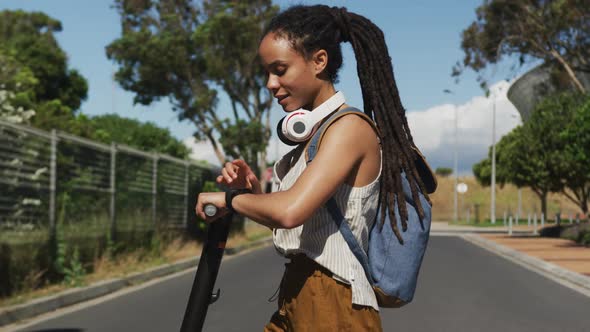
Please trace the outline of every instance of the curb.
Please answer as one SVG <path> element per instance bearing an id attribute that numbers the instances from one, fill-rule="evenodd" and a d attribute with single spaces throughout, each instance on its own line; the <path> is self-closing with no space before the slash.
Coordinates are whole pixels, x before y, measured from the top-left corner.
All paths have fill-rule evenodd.
<path id="1" fill-rule="evenodd" d="M 124 277 L 101 281 L 86 287 L 70 289 L 56 294 L 36 299 L 29 302 L 4 308 L 0 310 L 0 327 L 55 310 L 109 294 L 127 287 L 185 270 L 198 267 L 199 258 L 189 258 L 176 262 L 156 267 L 146 271 L 134 273 Z M 234 255 L 246 250 L 267 245 L 272 243 L 272 237 L 267 237 L 233 248 L 226 248 L 224 255 Z"/>
<path id="2" fill-rule="evenodd" d="M 429 233 L 433 235 L 446 234 L 450 234 L 459 236 L 462 234 L 476 234 L 480 233 L 485 234 L 505 234 L 509 233 L 505 230 L 480 230 L 474 229 L 476 230 L 470 229 L 455 229 L 449 228 L 447 229 L 431 229 Z M 518 235 L 532 235 L 532 231 L 526 230 L 513 230 L 513 234 Z"/>
<path id="3" fill-rule="evenodd" d="M 574 289 L 583 293 L 590 297 L 590 277 L 566 269 L 549 262 L 536 258 L 486 239 L 475 234 L 456 234 L 460 237 L 471 243 L 488 250 L 503 257 L 511 260 L 533 271 L 545 276 L 552 277 L 552 279 L 572 288 L 571 286 L 577 286 Z"/>
<path id="4" fill-rule="evenodd" d="M 430 233 L 452 233 L 456 234 L 463 233 L 485 233 L 483 234 L 491 233 L 506 234 L 510 231 L 507 226 L 502 226 L 500 223 L 498 226 L 486 227 L 469 226 L 459 225 L 450 225 L 444 222 L 432 222 L 431 224 Z M 513 227 L 513 233 L 515 234 L 522 235 L 533 234 L 533 228 L 522 228 L 518 229 Z"/>

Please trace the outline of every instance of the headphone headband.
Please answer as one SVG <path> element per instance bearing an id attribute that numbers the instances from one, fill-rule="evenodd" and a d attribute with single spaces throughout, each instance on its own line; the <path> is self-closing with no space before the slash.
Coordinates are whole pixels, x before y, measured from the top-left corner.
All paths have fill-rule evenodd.
<path id="1" fill-rule="evenodd" d="M 314 123 L 314 124 L 319 122 L 338 108 L 345 103 L 344 94 L 340 91 L 339 91 L 317 107 L 312 111 L 310 112 L 309 117 L 310 122 Z"/>
<path id="2" fill-rule="evenodd" d="M 279 121 L 277 128 L 278 136 L 285 144 L 292 145 L 296 145 L 310 138 L 313 134 L 319 122 L 338 108 L 345 103 L 345 98 L 343 93 L 339 91 L 321 104 L 312 111 L 301 109 L 296 110 L 291 112 Z"/>

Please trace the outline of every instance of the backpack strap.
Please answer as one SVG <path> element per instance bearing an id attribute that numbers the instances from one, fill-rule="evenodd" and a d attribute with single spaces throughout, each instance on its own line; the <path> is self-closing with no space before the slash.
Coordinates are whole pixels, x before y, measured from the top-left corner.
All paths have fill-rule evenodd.
<path id="1" fill-rule="evenodd" d="M 358 243 L 340 210 L 335 199 L 332 197 L 326 202 L 326 207 L 339 230 L 354 255 L 361 264 L 367 278 L 371 285 L 374 285 L 374 280 L 370 274 L 369 264 L 367 255 Z M 327 128 L 334 122 L 345 115 L 352 114 L 358 115 L 369 123 L 376 132 L 379 138 L 382 137 L 378 129 L 372 119 L 363 112 L 356 108 L 350 107 L 341 110 L 333 114 L 329 118 L 316 132 L 306 147 L 306 162 L 309 163 L 314 159 Z"/>
<path id="2" fill-rule="evenodd" d="M 305 149 L 305 153 L 306 163 L 310 163 L 314 158 L 319 148 L 322 139 L 325 134 L 327 129 L 333 122 L 346 115 L 351 114 L 356 114 L 368 122 L 376 132 L 380 140 L 382 136 L 374 121 L 362 111 L 353 107 L 348 107 L 336 112 L 331 115 L 325 123 L 321 125 L 312 138 Z M 416 146 L 411 146 L 415 153 L 415 164 L 419 175 L 423 182 L 425 189 L 428 194 L 434 193 L 438 185 L 436 177 L 426 160 L 424 156 Z"/>
<path id="3" fill-rule="evenodd" d="M 372 285 L 375 283 L 373 278 L 370 272 L 368 256 L 358 243 L 340 210 L 337 205 L 336 200 L 332 197 L 327 201 L 326 206 L 329 212 L 337 226 L 344 239 L 347 243 L 350 249 L 362 266 L 368 281 Z"/>
<path id="4" fill-rule="evenodd" d="M 380 132 L 371 118 L 362 111 L 356 108 L 352 107 L 347 107 L 332 114 L 325 123 L 323 123 L 313 136 L 305 149 L 305 153 L 306 163 L 310 163 L 314 159 L 316 154 L 319 149 L 319 146 L 326 132 L 328 127 L 334 122 L 344 116 L 350 114 L 354 114 L 359 116 L 368 122 L 376 132 L 380 140 L 382 136 Z"/>
<path id="5" fill-rule="evenodd" d="M 339 208 L 335 199 L 332 196 L 327 202 L 325 206 L 328 210 L 331 216 L 351 251 L 362 266 L 368 281 L 372 285 L 376 284 L 370 272 L 369 261 L 367 253 L 361 248 Z M 315 133 L 305 149 L 305 154 L 306 162 L 310 163 L 314 158 L 317 153 L 319 146 L 327 128 L 336 120 L 348 114 L 355 114 L 366 120 L 374 129 L 381 140 L 382 135 L 371 118 L 357 108 L 349 107 L 334 113 L 328 119 Z M 424 183 L 428 193 L 434 192 L 437 185 L 436 178 L 433 174 L 424 157 L 417 148 L 412 147 L 416 154 L 416 162 L 418 171 Z M 381 203 L 381 198 L 379 201 L 377 211 L 379 211 Z"/>

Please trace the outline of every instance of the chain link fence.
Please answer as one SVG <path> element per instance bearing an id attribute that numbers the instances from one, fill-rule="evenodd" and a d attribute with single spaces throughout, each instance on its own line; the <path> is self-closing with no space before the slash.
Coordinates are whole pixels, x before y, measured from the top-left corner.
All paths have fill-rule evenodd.
<path id="1" fill-rule="evenodd" d="M 150 241 L 156 228 L 186 229 L 195 224 L 194 201 L 206 181 L 212 181 L 219 170 L 162 154 L 150 153 L 115 143 L 108 145 L 53 130 L 48 132 L 25 126 L 0 121 L 0 296 L 9 294 L 16 284 L 40 274 L 46 274 L 52 270 L 61 245 L 78 250 L 81 262 L 90 262 L 102 253 L 109 244 L 123 244 L 126 250 L 144 246 Z"/>

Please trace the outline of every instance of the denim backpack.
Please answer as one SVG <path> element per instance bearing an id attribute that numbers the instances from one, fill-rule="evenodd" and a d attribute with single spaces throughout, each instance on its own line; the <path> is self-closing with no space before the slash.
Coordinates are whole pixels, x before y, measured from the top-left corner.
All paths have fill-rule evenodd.
<path id="1" fill-rule="evenodd" d="M 400 307 L 412 301 L 416 287 L 419 271 L 428 242 L 431 222 L 431 206 L 420 191 L 418 193 L 424 213 L 424 218 L 420 220 L 406 175 L 402 172 L 402 180 L 405 202 L 408 212 L 407 230 L 403 231 L 396 201 L 395 206 L 395 217 L 404 242 L 402 245 L 393 232 L 387 206 L 379 201 L 377 214 L 369 235 L 369 241 L 368 254 L 361 248 L 352 233 L 334 198 L 328 200 L 326 207 L 350 248 L 363 267 L 368 280 L 374 289 L 377 300 L 380 307 Z M 312 161 L 318 149 L 322 138 L 329 125 L 342 116 L 353 113 L 360 116 L 367 121 L 378 131 L 372 120 L 361 111 L 355 108 L 345 108 L 331 115 L 329 119 L 317 130 L 307 147 L 306 159 L 308 163 Z M 416 166 L 428 193 L 434 192 L 437 185 L 436 179 L 421 153 L 416 149 Z M 384 212 L 386 217 L 383 227 L 380 226 L 381 216 Z"/>

